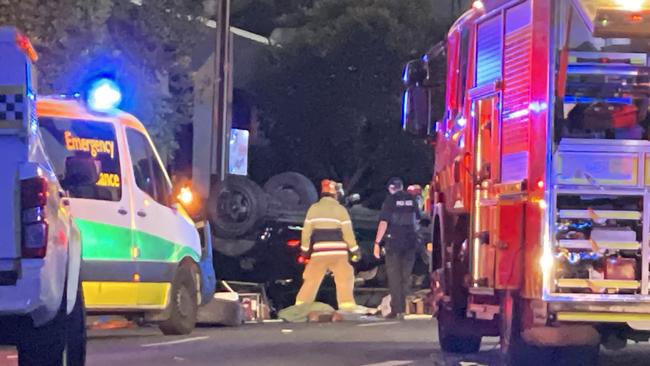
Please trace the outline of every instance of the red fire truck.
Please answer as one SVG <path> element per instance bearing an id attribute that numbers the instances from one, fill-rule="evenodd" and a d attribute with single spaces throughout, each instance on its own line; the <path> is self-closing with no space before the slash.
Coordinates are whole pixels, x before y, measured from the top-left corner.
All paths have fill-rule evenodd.
<path id="1" fill-rule="evenodd" d="M 438 246 L 434 258 L 434 288 L 437 292 L 440 345 L 445 351 L 470 353 L 479 349 L 482 336 L 501 336 L 501 349 L 507 364 L 561 363 L 567 354 L 584 358 L 571 364 L 595 364 L 600 344 L 610 348 L 622 348 L 628 339 L 646 342 L 650 336 L 650 98 L 650 0 L 480 0 L 454 23 L 444 43 L 435 47 L 421 59 L 407 63 L 404 75 L 405 86 L 403 127 L 430 140 L 435 147 L 435 173 L 432 185 L 433 243 Z M 434 109 L 432 85 L 442 57 L 447 57 L 445 113 Z M 431 123 L 433 113 L 445 114 L 440 122 Z"/>

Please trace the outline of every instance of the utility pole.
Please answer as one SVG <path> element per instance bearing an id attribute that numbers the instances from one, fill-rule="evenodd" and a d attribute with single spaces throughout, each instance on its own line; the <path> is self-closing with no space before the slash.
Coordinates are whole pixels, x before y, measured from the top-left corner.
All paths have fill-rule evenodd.
<path id="1" fill-rule="evenodd" d="M 214 66 L 214 73 L 213 77 L 214 83 L 213 106 L 212 111 L 213 135 L 211 141 L 212 146 L 211 153 L 211 173 L 217 176 L 219 180 L 224 180 L 228 172 L 228 161 L 230 130 L 230 105 L 232 101 L 232 54 L 231 50 L 232 44 L 232 37 L 230 31 L 230 0 L 217 0 L 216 16 Z"/>

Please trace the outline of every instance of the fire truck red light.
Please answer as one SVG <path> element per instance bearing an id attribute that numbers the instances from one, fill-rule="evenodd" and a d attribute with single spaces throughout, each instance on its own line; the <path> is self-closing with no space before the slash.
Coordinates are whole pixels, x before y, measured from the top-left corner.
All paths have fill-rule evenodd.
<path id="1" fill-rule="evenodd" d="M 296 239 L 291 239 L 287 241 L 287 245 L 291 247 L 296 247 L 300 245 L 300 240 Z"/>
<path id="2" fill-rule="evenodd" d="M 630 18 L 629 18 L 632 23 L 640 23 L 644 20 L 642 16 L 638 14 L 633 14 L 635 15 L 631 15 Z"/>

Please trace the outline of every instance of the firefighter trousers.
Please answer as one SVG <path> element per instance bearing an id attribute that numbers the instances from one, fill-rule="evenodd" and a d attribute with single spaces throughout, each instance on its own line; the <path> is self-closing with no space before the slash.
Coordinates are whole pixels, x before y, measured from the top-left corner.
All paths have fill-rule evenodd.
<path id="1" fill-rule="evenodd" d="M 396 251 L 387 250 L 386 257 L 386 272 L 388 280 L 389 290 L 391 297 L 391 312 L 395 314 L 405 312 L 406 302 L 406 297 L 410 291 L 410 286 L 411 276 L 415 260 L 415 250 Z"/>
<path id="2" fill-rule="evenodd" d="M 353 293 L 354 287 L 354 271 L 348 260 L 348 254 L 323 254 L 321 255 L 314 255 L 306 266 L 303 275 L 303 283 L 296 299 L 296 304 L 309 303 L 314 302 L 323 279 L 328 270 L 333 273 L 336 287 L 337 300 L 339 309 L 344 308 L 348 308 L 356 306 Z"/>

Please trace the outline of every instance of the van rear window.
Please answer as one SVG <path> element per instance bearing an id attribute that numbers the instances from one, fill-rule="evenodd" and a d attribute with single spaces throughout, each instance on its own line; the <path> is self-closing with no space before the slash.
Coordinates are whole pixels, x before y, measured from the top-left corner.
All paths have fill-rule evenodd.
<path id="1" fill-rule="evenodd" d="M 121 177 L 118 146 L 114 127 L 110 123 L 56 118 L 39 118 L 40 131 L 43 138 L 46 152 L 60 181 L 65 177 L 65 166 L 67 158 L 73 156 L 93 159 L 99 168 L 99 179 L 94 185 L 84 186 L 71 186 L 67 187 L 72 198 L 96 199 L 110 201 L 119 201 L 121 197 Z"/>

